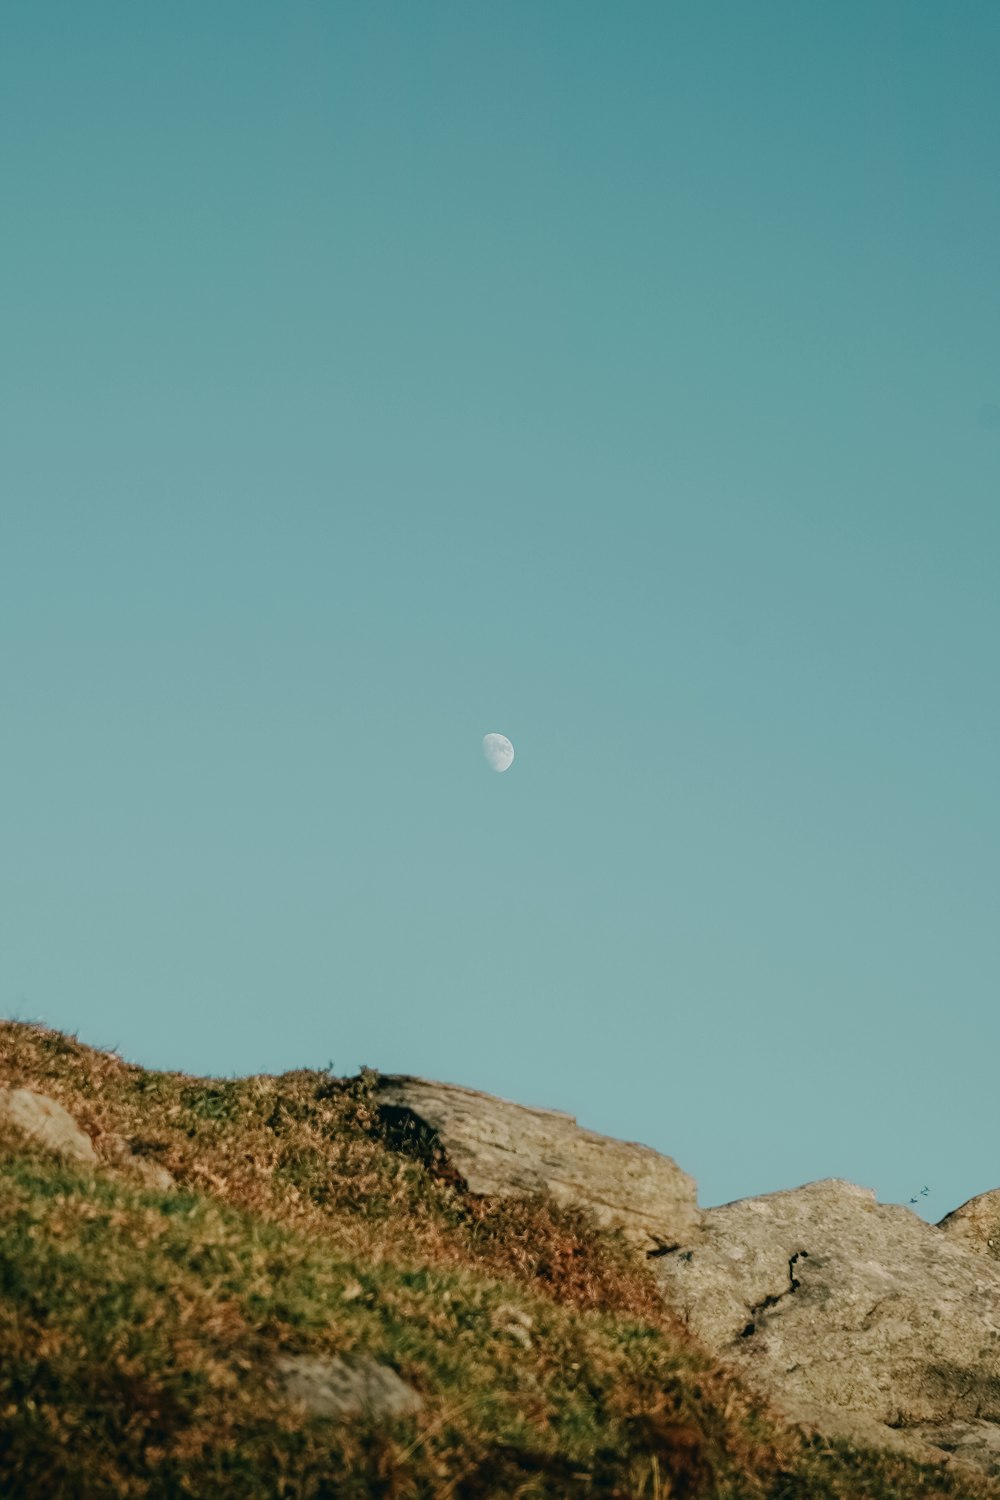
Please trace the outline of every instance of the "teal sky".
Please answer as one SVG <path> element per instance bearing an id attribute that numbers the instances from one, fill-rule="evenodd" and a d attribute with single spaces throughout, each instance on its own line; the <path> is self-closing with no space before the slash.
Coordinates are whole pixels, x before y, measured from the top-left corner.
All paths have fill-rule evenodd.
<path id="1" fill-rule="evenodd" d="M 1000 531 L 1000 11 L 994 3 L 540 3 L 98 4 L 16 1 L 0 17 L 0 1003 L 148 1065 L 223 1074 L 326 1066 L 415 1072 L 574 1112 L 585 1125 L 665 1150 L 698 1178 L 703 1204 L 841 1175 L 903 1200 L 927 1184 L 929 1217 L 997 1184 Z M 498 777 L 479 753 L 485 731 L 508 734 L 518 758 Z"/>

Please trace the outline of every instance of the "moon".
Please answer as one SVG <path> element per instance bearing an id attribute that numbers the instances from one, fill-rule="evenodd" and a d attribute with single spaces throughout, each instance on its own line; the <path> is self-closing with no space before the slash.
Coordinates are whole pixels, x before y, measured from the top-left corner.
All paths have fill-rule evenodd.
<path id="1" fill-rule="evenodd" d="M 497 733 L 488 733 L 483 737 L 482 746 L 485 759 L 492 770 L 498 773 L 505 772 L 510 766 L 514 758 L 514 749 L 509 739 L 504 735 Z"/>

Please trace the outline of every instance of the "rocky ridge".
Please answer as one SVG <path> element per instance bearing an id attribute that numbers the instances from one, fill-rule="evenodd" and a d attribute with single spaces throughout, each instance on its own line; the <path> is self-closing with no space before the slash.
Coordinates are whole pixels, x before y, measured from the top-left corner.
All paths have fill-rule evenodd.
<path id="1" fill-rule="evenodd" d="M 1000 1268 L 992 1249 L 1000 1237 L 1000 1191 L 982 1194 L 932 1226 L 901 1205 L 879 1204 L 870 1190 L 832 1179 L 704 1210 L 697 1207 L 695 1182 L 674 1161 L 642 1145 L 614 1140 L 581 1128 L 570 1114 L 518 1105 L 474 1090 L 412 1077 L 380 1075 L 373 1091 L 381 1127 L 394 1149 L 422 1158 L 434 1173 L 472 1195 L 543 1197 L 586 1211 L 605 1229 L 615 1230 L 650 1264 L 663 1302 L 711 1352 L 803 1427 L 830 1437 L 907 1453 L 921 1460 L 1000 1476 Z M 60 1103 L 30 1088 L 0 1088 L 0 1119 L 50 1151 L 92 1166 L 137 1177 L 148 1188 L 162 1192 L 175 1186 L 169 1171 L 133 1152 L 128 1140 L 105 1131 L 87 1133 Z M 280 1372 L 291 1397 L 320 1412 L 405 1408 L 413 1397 L 377 1365 L 293 1361 Z M 530 1345 L 530 1330 L 519 1325 L 508 1331 Z"/>

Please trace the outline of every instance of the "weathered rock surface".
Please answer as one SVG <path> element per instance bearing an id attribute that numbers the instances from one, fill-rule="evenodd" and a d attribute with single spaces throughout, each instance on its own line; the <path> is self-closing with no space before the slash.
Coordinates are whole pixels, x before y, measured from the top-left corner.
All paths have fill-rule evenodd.
<path id="1" fill-rule="evenodd" d="M 968 1467 L 977 1469 L 992 1477 L 1000 1477 L 1000 1424 L 987 1420 L 919 1426 L 909 1430 L 908 1436 L 933 1446 L 946 1464 L 951 1459 Z"/>
<path id="2" fill-rule="evenodd" d="M 369 1356 L 357 1356 L 349 1362 L 339 1357 L 286 1356 L 279 1361 L 277 1367 L 286 1393 L 290 1399 L 303 1402 L 310 1413 L 321 1416 L 346 1417 L 353 1415 L 393 1418 L 409 1415 L 419 1410 L 422 1404 L 420 1396 L 392 1369 L 380 1364 Z"/>
<path id="3" fill-rule="evenodd" d="M 696 1182 L 671 1159 L 643 1145 L 618 1141 L 581 1128 L 571 1114 L 519 1105 L 474 1090 L 403 1075 L 383 1075 L 376 1085 L 381 1116 L 394 1134 L 442 1152 L 449 1166 L 472 1194 L 525 1196 L 545 1192 L 560 1204 L 588 1209 L 601 1227 L 617 1228 L 644 1250 L 688 1238 L 697 1226 Z"/>
<path id="4" fill-rule="evenodd" d="M 8 1120 L 24 1133 L 51 1151 L 72 1160 L 93 1163 L 97 1160 L 92 1141 L 63 1106 L 49 1097 L 25 1088 L 0 1088 L 0 1115 Z"/>
<path id="5" fill-rule="evenodd" d="M 934 1447 L 921 1456 L 941 1459 L 946 1452 L 982 1468 L 995 1462 L 1000 1419 L 1000 1268 L 899 1205 L 879 1205 L 870 1190 L 830 1179 L 704 1211 L 698 1231 L 678 1250 L 652 1262 L 663 1296 L 706 1346 L 733 1363 L 791 1415 L 831 1435 L 880 1434 L 884 1446 Z"/>
<path id="6" fill-rule="evenodd" d="M 954 1242 L 962 1244 L 968 1249 L 1000 1258 L 1000 1189 L 994 1189 L 970 1199 L 940 1221 L 938 1228 L 950 1237 Z"/>
<path id="7" fill-rule="evenodd" d="M 1000 1196 L 985 1195 L 945 1221 L 943 1232 L 899 1205 L 879 1205 L 871 1191 L 836 1179 L 698 1212 L 693 1180 L 672 1161 L 647 1147 L 617 1141 L 583 1130 L 569 1114 L 521 1106 L 472 1090 L 405 1076 L 383 1076 L 376 1085 L 381 1117 L 398 1140 L 441 1160 L 474 1194 L 548 1194 L 560 1203 L 588 1208 L 601 1225 L 619 1228 L 648 1254 L 666 1304 L 682 1315 L 696 1337 L 782 1407 L 791 1419 L 828 1436 L 903 1452 L 941 1465 L 956 1461 L 1000 1475 L 1000 1267 L 982 1254 L 985 1226 L 1000 1219 Z"/>

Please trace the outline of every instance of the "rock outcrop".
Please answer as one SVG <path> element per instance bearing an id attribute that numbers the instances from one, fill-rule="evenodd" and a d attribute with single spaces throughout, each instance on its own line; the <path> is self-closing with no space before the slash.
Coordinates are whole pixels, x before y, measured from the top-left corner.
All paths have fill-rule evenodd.
<path id="1" fill-rule="evenodd" d="M 961 1244 L 970 1250 L 1000 1258 L 1000 1188 L 983 1193 L 967 1201 L 940 1221 L 938 1228 L 956 1243 Z"/>
<path id="2" fill-rule="evenodd" d="M 370 1357 L 362 1355 L 348 1361 L 338 1356 L 327 1357 L 287 1356 L 279 1360 L 277 1368 L 285 1393 L 290 1400 L 303 1402 L 310 1414 L 334 1418 L 362 1415 L 372 1418 L 397 1418 L 415 1413 L 423 1406 L 420 1396 L 392 1368 L 380 1364 Z"/>
<path id="3" fill-rule="evenodd" d="M 994 1461 L 1000 1449 L 1000 1269 L 899 1205 L 878 1205 L 872 1191 L 831 1179 L 703 1211 L 700 1228 L 681 1249 L 652 1262 L 663 1297 L 707 1348 L 739 1367 L 749 1381 L 770 1394 L 789 1413 L 832 1435 L 877 1437 L 884 1446 L 933 1445 L 981 1466 Z"/>
<path id="4" fill-rule="evenodd" d="M 671 1160 L 644 1146 L 622 1143 L 580 1128 L 569 1114 L 520 1106 L 468 1089 L 406 1076 L 382 1076 L 375 1087 L 380 1112 L 391 1140 L 451 1173 L 458 1184 L 474 1194 L 548 1194 L 558 1202 L 588 1209 L 599 1224 L 620 1229 L 648 1258 L 665 1304 L 684 1320 L 698 1340 L 801 1424 L 828 1437 L 899 1451 L 939 1464 L 957 1462 L 1000 1476 L 1000 1266 L 991 1257 L 993 1238 L 1000 1246 L 1000 1192 L 983 1194 L 934 1227 L 903 1206 L 878 1204 L 872 1191 L 835 1179 L 698 1211 L 693 1180 Z"/>
<path id="5" fill-rule="evenodd" d="M 601 1227 L 620 1229 L 632 1242 L 646 1251 L 679 1242 L 692 1234 L 698 1223 L 695 1182 L 673 1160 L 644 1145 L 622 1142 L 581 1128 L 570 1114 L 515 1104 L 478 1091 L 403 1075 L 383 1075 L 375 1086 L 380 1115 L 396 1143 L 437 1156 L 467 1191 L 479 1195 L 550 1195 L 558 1204 L 586 1208 Z"/>
<path id="6" fill-rule="evenodd" d="M 97 1158 L 91 1139 L 62 1105 L 47 1096 L 25 1088 L 0 1088 L 0 1116 L 48 1150 L 68 1159 L 96 1165 Z"/>

